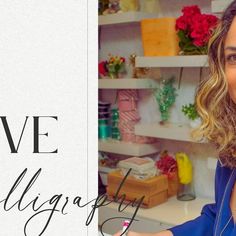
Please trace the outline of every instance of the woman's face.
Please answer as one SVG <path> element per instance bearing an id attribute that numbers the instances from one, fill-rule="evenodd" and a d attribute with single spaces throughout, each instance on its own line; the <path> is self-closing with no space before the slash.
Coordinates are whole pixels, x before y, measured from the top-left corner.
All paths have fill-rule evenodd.
<path id="1" fill-rule="evenodd" d="M 236 103 L 236 17 L 234 17 L 234 19 L 231 25 L 227 35 L 226 37 L 225 44 L 224 52 L 225 56 L 225 70 L 226 76 L 228 83 L 228 88 L 229 94 L 232 100 Z"/>

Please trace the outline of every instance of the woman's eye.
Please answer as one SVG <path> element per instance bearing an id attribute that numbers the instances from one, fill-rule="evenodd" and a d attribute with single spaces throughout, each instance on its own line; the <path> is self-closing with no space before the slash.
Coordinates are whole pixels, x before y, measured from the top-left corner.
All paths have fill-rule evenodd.
<path id="1" fill-rule="evenodd" d="M 230 64 L 236 64 L 236 54 L 231 54 L 233 55 L 228 55 L 226 58 L 226 62 Z"/>

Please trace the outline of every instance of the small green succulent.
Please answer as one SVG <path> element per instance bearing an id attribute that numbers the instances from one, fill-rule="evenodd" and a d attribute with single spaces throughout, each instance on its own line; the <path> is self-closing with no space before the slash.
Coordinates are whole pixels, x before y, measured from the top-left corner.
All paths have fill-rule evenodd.
<path id="1" fill-rule="evenodd" d="M 194 120 L 199 117 L 199 114 L 197 113 L 196 106 L 195 104 L 190 103 L 187 105 L 183 105 L 182 107 L 182 111 L 186 117 L 187 116 L 190 120 Z"/>

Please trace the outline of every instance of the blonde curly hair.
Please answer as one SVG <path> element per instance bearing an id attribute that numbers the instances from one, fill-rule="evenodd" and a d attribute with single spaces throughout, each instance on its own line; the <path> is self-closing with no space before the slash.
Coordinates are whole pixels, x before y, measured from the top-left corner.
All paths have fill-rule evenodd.
<path id="1" fill-rule="evenodd" d="M 208 59 L 210 70 L 210 76 L 201 82 L 198 88 L 195 99 L 198 113 L 202 119 L 202 123 L 200 127 L 193 131 L 193 138 L 207 138 L 209 141 L 215 143 L 221 156 L 234 154 L 236 149 L 236 104 L 231 99 L 228 92 L 228 85 L 225 73 L 225 63 L 224 46 L 226 37 L 233 20 L 236 15 L 236 1 L 233 1 L 225 11 L 219 24 L 209 41 L 208 50 Z M 236 157 L 235 160 L 236 165 Z"/>

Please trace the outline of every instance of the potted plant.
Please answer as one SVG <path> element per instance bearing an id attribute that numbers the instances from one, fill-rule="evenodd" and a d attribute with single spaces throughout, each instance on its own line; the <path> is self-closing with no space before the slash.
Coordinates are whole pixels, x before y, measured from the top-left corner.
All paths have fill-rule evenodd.
<path id="1" fill-rule="evenodd" d="M 122 75 L 125 71 L 125 58 L 120 56 L 116 56 L 110 55 L 109 60 L 108 58 L 107 64 L 106 64 L 109 76 L 113 79 L 114 78 L 118 78 L 122 76 Z"/>
<path id="2" fill-rule="evenodd" d="M 122 77 L 126 70 L 125 69 L 125 58 L 120 56 L 116 56 L 110 55 L 109 56 L 108 60 L 100 62 L 99 65 L 99 76 L 102 77 L 107 76 L 107 75 L 112 79 L 118 78 Z"/>
<path id="3" fill-rule="evenodd" d="M 155 90 L 154 91 L 154 96 L 158 104 L 160 113 L 161 113 L 161 119 L 160 124 L 164 124 L 169 118 L 169 113 L 170 109 L 174 103 L 177 95 L 176 90 L 176 89 L 173 84 L 175 80 L 174 77 L 172 77 L 166 80 L 162 79 L 161 83 L 160 81 L 160 87 Z"/>
<path id="4" fill-rule="evenodd" d="M 196 128 L 197 127 L 201 124 L 201 120 L 198 113 L 197 114 L 196 105 L 192 103 L 187 104 L 189 105 L 183 105 L 182 107 L 182 111 L 186 117 L 190 120 L 190 125 L 192 128 Z"/>
<path id="5" fill-rule="evenodd" d="M 197 4 L 192 6 L 185 6 L 182 10 L 183 15 L 176 19 L 176 26 L 177 34 L 179 38 L 179 46 L 181 50 L 180 54 L 187 55 L 207 54 L 207 45 L 213 31 L 216 27 L 218 22 L 218 18 L 211 14 L 202 14 Z"/>

